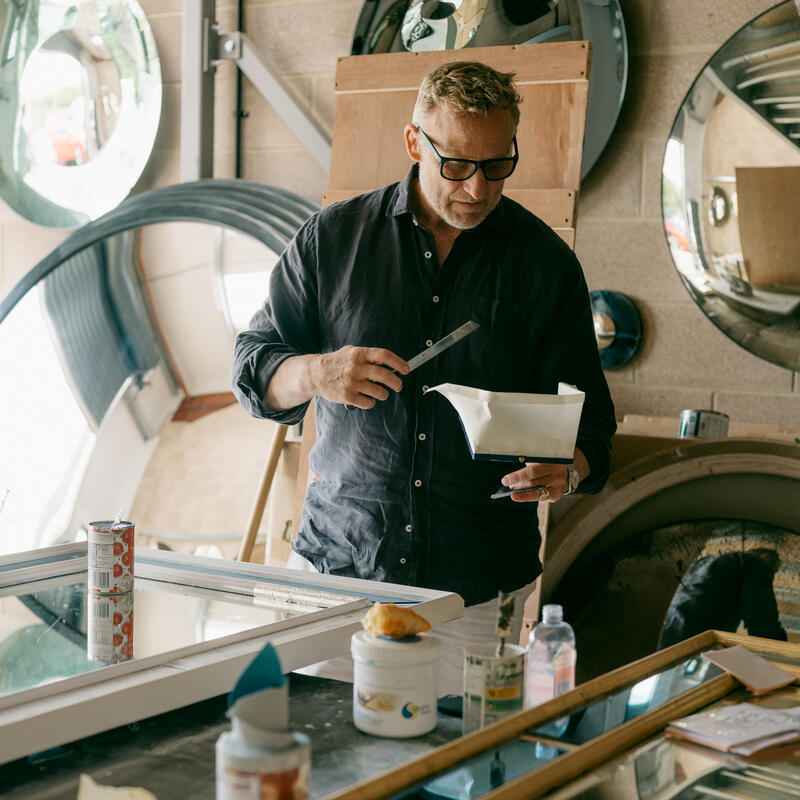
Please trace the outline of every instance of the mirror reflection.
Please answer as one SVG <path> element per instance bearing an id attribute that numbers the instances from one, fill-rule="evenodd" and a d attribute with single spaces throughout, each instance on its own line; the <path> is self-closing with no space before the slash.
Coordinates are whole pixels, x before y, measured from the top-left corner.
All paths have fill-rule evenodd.
<path id="1" fill-rule="evenodd" d="M 414 798 L 445 798 L 449 800 L 475 800 L 504 784 L 536 769 L 563 754 L 647 712 L 654 710 L 676 697 L 721 674 L 721 669 L 698 656 L 692 656 L 581 708 L 569 715 L 566 729 L 560 720 L 548 723 L 517 738 L 468 760 L 394 796 L 393 800 L 410 800 Z"/>
<path id="2" fill-rule="evenodd" d="M 582 744 L 632 719 L 657 708 L 672 699 L 722 673 L 720 668 L 698 656 L 689 658 L 675 665 L 591 704 L 571 715 L 568 726 L 562 735 L 556 737 L 561 741 L 575 745 Z M 537 731 L 544 735 L 553 735 L 547 725 Z"/>
<path id="3" fill-rule="evenodd" d="M 131 190 L 150 156 L 159 121 L 161 101 L 161 74 L 154 38 L 143 12 L 135 0 L 76 0 L 67 4 L 54 0 L 24 0 L 0 5 L 0 195 L 11 208 L 33 222 L 50 227 L 76 228 L 117 206 Z"/>
<path id="4" fill-rule="evenodd" d="M 131 511 L 141 481 L 164 428 L 191 401 L 211 397 L 226 416 L 246 418 L 228 389 L 234 338 L 263 299 L 277 254 L 251 236 L 213 225 L 175 222 L 136 228 L 105 239 L 77 253 L 33 286 L 0 324 L 0 372 L 9 386 L 36 387 L 34 391 L 0 392 L 0 438 L 4 443 L 4 457 L 0 466 L 0 555 L 80 539 L 88 520 L 113 515 L 118 507 Z M 196 466 L 204 454 L 187 452 L 171 469 L 188 470 L 186 485 L 197 484 Z M 197 499 L 173 495 L 172 509 L 190 508 Z M 269 430 L 253 440 L 262 461 Z M 235 487 L 223 486 L 230 504 L 235 498 Z M 177 522 L 171 517 L 162 521 L 167 529 Z M 240 498 L 245 512 L 253 498 Z M 140 512 L 147 508 L 147 498 L 140 498 Z M 226 436 L 224 420 L 216 437 Z M 235 532 L 237 526 L 230 524 L 224 531 Z"/>
<path id="5" fill-rule="evenodd" d="M 777 5 L 734 35 L 711 59 L 690 90 L 677 115 L 665 151 L 662 174 L 662 209 L 666 236 L 672 258 L 685 286 L 702 310 L 728 336 L 754 354 L 789 369 L 800 369 L 800 231 L 795 220 L 800 199 L 800 119 L 795 111 L 800 98 L 800 77 L 793 65 L 800 55 L 800 17 L 794 1 Z"/>
<path id="6" fill-rule="evenodd" d="M 561 2 L 541 0 L 365 0 L 354 34 L 351 51 L 353 55 L 409 51 L 414 52 L 544 42 L 590 40 L 592 44 L 592 70 L 589 89 L 581 176 L 586 176 L 600 156 L 615 126 L 621 107 L 627 82 L 628 56 L 625 24 L 618 0 L 569 0 Z"/>
<path id="7" fill-rule="evenodd" d="M 37 180 L 49 165 L 78 166 L 95 157 L 111 136 L 116 126 L 120 108 L 120 78 L 116 65 L 101 36 L 79 28 L 56 33 L 35 50 L 26 63 L 20 82 L 20 99 L 23 132 L 27 141 L 26 158 L 30 166 L 29 182 L 35 187 L 42 180 Z"/>
<path id="8" fill-rule="evenodd" d="M 167 581 L 136 577 L 133 591 L 117 595 L 90 593 L 85 572 L 13 586 L 9 595 L 0 598 L 0 696 L 92 671 L 100 667 L 159 655 L 291 618 L 347 601 L 352 598 L 296 589 L 288 603 L 286 590 L 269 592 L 270 584 L 245 594 L 208 589 Z"/>
<path id="9" fill-rule="evenodd" d="M 614 545 L 602 553 L 572 566 L 557 590 L 584 653 L 592 652 L 591 666 L 578 660 L 577 679 L 579 683 L 635 660 L 708 628 L 795 642 L 800 641 L 800 619 L 796 613 L 800 595 L 795 532 L 765 523 L 720 519 L 697 519 L 644 531 Z M 608 648 L 608 618 L 624 621 L 614 628 L 615 648 Z"/>

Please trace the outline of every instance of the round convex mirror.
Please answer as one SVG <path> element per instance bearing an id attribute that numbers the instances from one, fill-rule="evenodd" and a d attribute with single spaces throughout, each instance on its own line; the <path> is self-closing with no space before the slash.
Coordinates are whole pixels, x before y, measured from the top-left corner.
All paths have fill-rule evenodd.
<path id="1" fill-rule="evenodd" d="M 797 224 L 797 210 L 800 205 L 800 75 L 800 17 L 795 2 L 789 0 L 760 15 L 730 38 L 702 69 L 678 111 L 666 147 L 662 171 L 662 212 L 667 243 L 679 276 L 699 307 L 724 333 L 753 354 L 791 370 L 800 370 L 800 229 Z"/>
<path id="2" fill-rule="evenodd" d="M 5 59 L 0 66 L 0 96 L 7 106 L 0 116 L 0 196 L 15 211 L 33 222 L 50 227 L 76 228 L 117 206 L 132 189 L 150 155 L 158 126 L 161 103 L 161 75 L 154 39 L 140 6 L 133 0 L 77 0 L 69 5 L 52 0 L 28 0 L 0 9 L 0 28 L 11 32 Z"/>
<path id="3" fill-rule="evenodd" d="M 551 0 L 365 0 L 354 34 L 351 51 L 355 55 L 392 52 L 418 52 L 488 46 L 583 40 L 591 41 L 593 47 L 582 164 L 582 177 L 586 176 L 599 158 L 615 126 L 621 108 L 627 81 L 628 53 L 624 21 L 618 0 L 562 0 L 558 3 Z"/>

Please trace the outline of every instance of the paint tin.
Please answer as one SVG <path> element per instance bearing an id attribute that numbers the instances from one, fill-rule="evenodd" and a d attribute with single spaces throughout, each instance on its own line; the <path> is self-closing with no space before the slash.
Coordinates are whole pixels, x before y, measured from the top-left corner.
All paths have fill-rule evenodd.
<path id="1" fill-rule="evenodd" d="M 728 432 L 729 418 L 727 414 L 708 410 L 699 410 L 690 409 L 681 411 L 678 438 L 700 438 L 704 439 L 723 438 L 727 437 Z"/>
<path id="2" fill-rule="evenodd" d="M 223 733 L 218 739 L 216 747 L 216 800 L 308 800 L 310 793 L 310 740 L 305 735 L 298 733 L 277 734 L 266 731 L 259 732 L 252 729 L 257 738 L 244 739 L 238 736 L 236 731 Z M 283 742 L 275 743 L 282 738 L 288 740 L 288 744 Z"/>
<path id="3" fill-rule="evenodd" d="M 113 594 L 100 594 L 90 593 L 88 599 L 87 655 L 90 660 L 112 663 L 117 663 L 133 658 L 133 628 L 134 592 Z"/>
<path id="4" fill-rule="evenodd" d="M 123 520 L 113 525 L 113 520 L 90 522 L 88 532 L 88 592 L 104 594 L 129 592 L 133 590 L 134 560 L 134 524 Z"/>
<path id="5" fill-rule="evenodd" d="M 437 700 L 438 664 L 441 648 L 441 641 L 431 636 L 409 636 L 399 639 L 377 636 L 365 630 L 354 634 L 351 640 L 351 651 L 354 663 L 353 694 L 353 720 L 356 727 L 365 733 L 394 738 L 405 738 L 423 735 L 434 729 L 437 721 Z"/>
<path id="6" fill-rule="evenodd" d="M 500 720 L 523 709 L 524 698 L 525 662 L 526 650 L 522 647 L 506 643 L 503 656 L 496 656 L 497 643 L 488 643 L 481 645 L 473 645 L 465 649 L 462 729 L 465 734 Z"/>

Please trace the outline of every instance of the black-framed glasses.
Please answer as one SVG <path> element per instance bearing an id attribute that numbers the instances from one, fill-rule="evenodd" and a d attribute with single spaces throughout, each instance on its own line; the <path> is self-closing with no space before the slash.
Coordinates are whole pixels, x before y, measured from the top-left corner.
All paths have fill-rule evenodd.
<path id="1" fill-rule="evenodd" d="M 441 177 L 451 181 L 464 181 L 472 177 L 479 168 L 483 171 L 485 178 L 490 181 L 497 181 L 506 179 L 514 172 L 519 158 L 516 137 L 513 136 L 514 156 L 488 159 L 480 161 L 476 160 L 444 157 L 440 155 L 436 148 L 422 129 L 417 126 L 417 130 L 423 140 L 435 155 L 439 161 Z"/>

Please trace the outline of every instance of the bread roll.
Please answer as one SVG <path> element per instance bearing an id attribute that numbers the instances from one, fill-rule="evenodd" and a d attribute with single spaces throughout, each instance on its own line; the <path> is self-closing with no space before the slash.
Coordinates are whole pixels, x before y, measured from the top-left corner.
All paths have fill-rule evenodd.
<path id="1" fill-rule="evenodd" d="M 364 628 L 376 635 L 398 638 L 430 630 L 432 626 L 426 619 L 409 608 L 376 602 L 367 613 L 362 622 Z"/>

